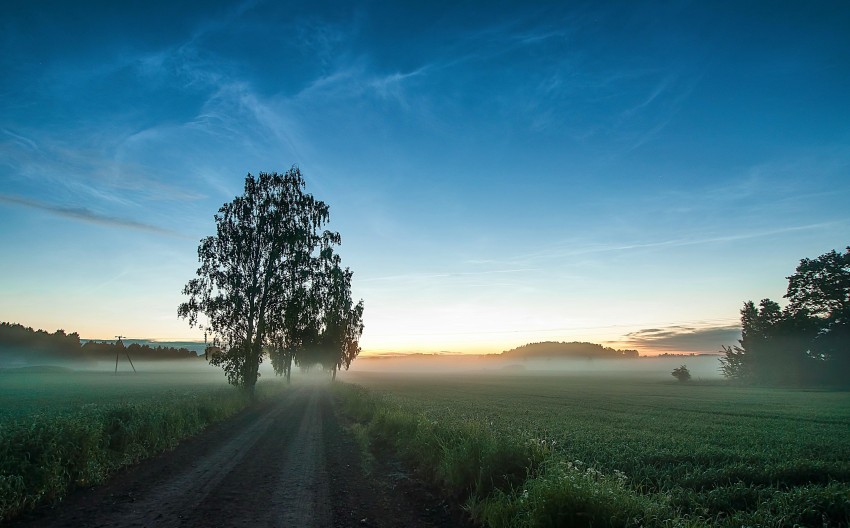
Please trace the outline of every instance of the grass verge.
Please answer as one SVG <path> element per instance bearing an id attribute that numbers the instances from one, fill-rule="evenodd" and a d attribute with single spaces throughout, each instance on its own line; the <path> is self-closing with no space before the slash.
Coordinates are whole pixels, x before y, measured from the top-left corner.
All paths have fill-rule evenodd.
<path id="1" fill-rule="evenodd" d="M 0 422 L 0 522 L 41 505 L 58 502 L 72 489 L 101 483 L 111 474 L 119 469 L 173 448 L 182 440 L 198 433 L 211 424 L 226 419 L 249 405 L 252 400 L 245 392 L 231 387 L 218 386 L 178 392 L 168 391 L 132 402 L 87 404 L 75 409 L 54 411 L 49 409 Z M 257 396 L 262 399 L 279 389 L 271 384 L 258 384 Z"/>
<path id="2" fill-rule="evenodd" d="M 554 455 L 553 447 L 545 441 L 521 441 L 518 436 L 497 436 L 480 423 L 444 423 L 404 409 L 389 398 L 374 394 L 356 385 L 337 383 L 335 390 L 344 412 L 359 424 L 359 435 L 365 439 L 361 444 L 388 448 L 466 507 L 476 522 L 492 527 L 549 526 L 627 527 L 632 526 L 706 526 L 704 519 L 681 516 L 671 505 L 668 497 L 662 494 L 641 494 L 629 486 L 624 475 L 617 473 L 605 475 L 578 462 L 568 462 Z"/>

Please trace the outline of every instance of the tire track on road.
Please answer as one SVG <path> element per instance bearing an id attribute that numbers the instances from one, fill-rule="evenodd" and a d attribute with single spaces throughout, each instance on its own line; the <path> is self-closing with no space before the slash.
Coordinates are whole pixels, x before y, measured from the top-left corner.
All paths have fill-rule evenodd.
<path id="1" fill-rule="evenodd" d="M 294 441 L 290 443 L 286 452 L 286 461 L 270 505 L 274 513 L 273 526 L 324 527 L 331 525 L 328 470 L 324 456 L 323 413 L 319 405 L 319 398 L 326 396 L 327 390 L 313 390 L 310 395 Z"/>

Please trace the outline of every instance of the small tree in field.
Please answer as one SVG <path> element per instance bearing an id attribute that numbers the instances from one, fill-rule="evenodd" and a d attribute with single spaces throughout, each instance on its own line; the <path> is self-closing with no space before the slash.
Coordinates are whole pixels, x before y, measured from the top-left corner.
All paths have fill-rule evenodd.
<path id="1" fill-rule="evenodd" d="M 244 194 L 223 205 L 215 216 L 217 235 L 203 238 L 198 249 L 199 265 L 196 278 L 190 280 L 182 292 L 190 299 L 179 305 L 178 315 L 188 319 L 191 326 L 200 326 L 213 337 L 213 345 L 219 352 L 211 355 L 210 362 L 222 366 L 229 382 L 253 391 L 264 355 L 269 351 L 276 371 L 289 377 L 291 366 L 308 349 L 319 344 L 321 315 L 336 308 L 328 304 L 324 285 L 328 283 L 326 261 L 332 254 L 332 247 L 340 243 L 339 233 L 321 230 L 329 218 L 329 206 L 303 191 L 305 183 L 298 168 L 294 167 L 284 174 L 266 173 L 246 177 Z M 347 298 L 351 297 L 349 280 L 345 285 Z M 362 317 L 362 300 L 357 314 Z M 334 262 L 339 267 L 338 256 Z"/>
<path id="2" fill-rule="evenodd" d="M 683 365 L 674 369 L 671 374 L 680 382 L 686 382 L 691 379 L 691 375 L 686 365 Z"/>

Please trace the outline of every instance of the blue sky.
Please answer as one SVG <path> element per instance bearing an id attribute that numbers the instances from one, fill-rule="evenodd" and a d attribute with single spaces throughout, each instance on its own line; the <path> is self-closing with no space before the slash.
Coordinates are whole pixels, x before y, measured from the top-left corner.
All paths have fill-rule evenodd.
<path id="1" fill-rule="evenodd" d="M 332 226 L 343 234 L 343 261 L 354 270 L 354 294 L 366 301 L 364 351 L 500 351 L 534 340 L 587 340 L 651 351 L 715 351 L 732 340 L 743 300 L 781 297 L 798 260 L 850 244 L 850 6 L 845 2 L 522 3 L 518 2 L 212 2 L 123 4 L 121 2 L 7 2 L 0 31 L 0 319 L 42 328 L 76 330 L 85 337 L 200 338 L 176 313 L 183 285 L 195 274 L 197 240 L 214 232 L 213 213 L 240 192 L 245 174 L 301 166 L 310 192 L 331 205 Z"/>

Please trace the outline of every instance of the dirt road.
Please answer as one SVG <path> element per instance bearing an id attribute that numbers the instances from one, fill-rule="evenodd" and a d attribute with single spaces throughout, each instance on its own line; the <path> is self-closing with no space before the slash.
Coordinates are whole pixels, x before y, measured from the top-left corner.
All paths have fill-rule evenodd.
<path id="1" fill-rule="evenodd" d="M 11 526 L 68 527 L 283 527 L 374 526 L 398 527 L 457 526 L 464 523 L 461 513 L 436 497 L 428 487 L 409 476 L 396 462 L 380 457 L 368 477 L 363 471 L 360 452 L 350 432 L 341 426 L 328 385 L 307 385 L 293 388 L 279 398 L 253 406 L 228 422 L 216 426 L 180 445 L 176 450 L 127 470 L 102 487 L 75 492 L 59 506 L 37 512 L 15 522 Z"/>

